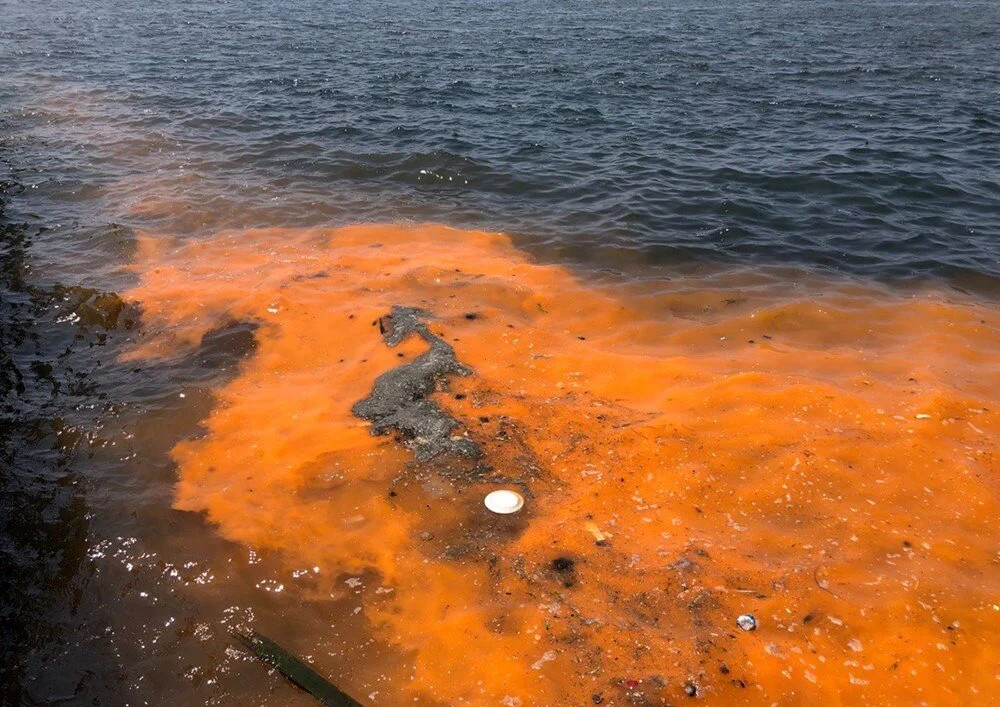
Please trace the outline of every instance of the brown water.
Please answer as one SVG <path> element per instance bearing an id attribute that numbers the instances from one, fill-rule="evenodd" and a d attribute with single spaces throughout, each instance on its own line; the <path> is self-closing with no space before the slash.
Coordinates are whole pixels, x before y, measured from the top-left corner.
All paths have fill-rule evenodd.
<path id="1" fill-rule="evenodd" d="M 732 271 L 692 278 L 628 280 L 583 275 L 530 259 L 501 234 L 462 231 L 435 225 L 364 225 L 339 229 L 271 229 L 224 232 L 194 243 L 143 233 L 134 265 L 139 283 L 124 295 L 142 305 L 146 329 L 126 358 L 147 363 L 195 350 L 206 334 L 237 322 L 256 322 L 257 348 L 225 386 L 192 392 L 180 406 L 206 411 L 203 433 L 172 448 L 178 475 L 173 507 L 200 513 L 225 540 L 271 559 L 273 575 L 243 588 L 234 603 L 248 607 L 274 595 L 313 606 L 310 621 L 284 621 L 278 603 L 255 615 L 265 632 L 304 655 L 348 692 L 380 704 L 558 704 L 676 704 L 694 690 L 708 704 L 987 704 L 1000 696 L 1000 559 L 991 531 L 998 514 L 996 456 L 1000 312 L 966 297 L 931 287 L 902 291 L 779 270 Z M 450 462 L 415 463 L 396 438 L 375 436 L 350 411 L 379 374 L 418 355 L 426 346 L 415 339 L 387 348 L 374 324 L 395 305 L 419 306 L 434 314 L 433 327 L 475 375 L 452 379 L 434 398 L 485 451 L 489 469 L 480 475 Z M 497 487 L 517 488 L 528 498 L 524 512 L 495 517 L 482 507 L 482 495 Z M 735 625 L 739 614 L 754 613 L 760 628 L 749 634 Z"/>

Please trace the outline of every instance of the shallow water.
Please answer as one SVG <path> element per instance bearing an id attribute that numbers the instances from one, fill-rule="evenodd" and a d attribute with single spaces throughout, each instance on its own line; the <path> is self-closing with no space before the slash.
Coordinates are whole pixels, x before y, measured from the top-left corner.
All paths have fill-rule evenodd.
<path id="1" fill-rule="evenodd" d="M 991 531 L 998 519 L 998 190 L 1000 97 L 992 40 L 1000 17 L 994 3 L 502 4 L 355 7 L 298 1 L 287 7 L 248 3 L 166 3 L 153 7 L 0 5 L 0 155 L 5 171 L 2 224 L 3 558 L 4 704 L 313 704 L 238 648 L 229 632 L 257 628 L 300 655 L 365 704 L 668 705 L 696 699 L 711 704 L 994 704 L 999 697 L 1000 556 Z M 430 398 L 483 453 L 415 461 L 419 440 L 377 435 L 351 409 L 386 371 L 415 360 L 427 347 L 414 337 L 390 348 L 377 325 L 394 305 L 419 307 L 472 375 L 444 377 Z M 517 488 L 527 499 L 521 514 L 490 516 L 481 497 L 495 487 Z M 750 612 L 759 629 L 741 632 L 735 617 Z"/>

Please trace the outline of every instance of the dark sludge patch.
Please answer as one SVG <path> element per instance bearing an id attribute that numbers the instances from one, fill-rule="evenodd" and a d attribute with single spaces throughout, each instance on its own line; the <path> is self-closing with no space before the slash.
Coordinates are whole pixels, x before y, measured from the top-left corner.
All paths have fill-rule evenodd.
<path id="1" fill-rule="evenodd" d="M 573 571 L 575 562 L 567 557 L 561 557 L 554 558 L 551 563 L 552 570 L 562 573 L 569 573 Z"/>
<path id="2" fill-rule="evenodd" d="M 425 461 L 446 453 L 453 453 L 477 459 L 483 455 L 480 447 L 471 440 L 451 434 L 460 425 L 429 398 L 446 377 L 454 375 L 470 375 L 472 371 L 457 361 L 454 350 L 449 344 L 429 330 L 424 321 L 432 315 L 417 308 L 394 306 L 391 313 L 379 319 L 377 323 L 387 346 L 396 346 L 413 333 L 429 344 L 429 349 L 412 361 L 385 372 L 376 379 L 371 394 L 351 407 L 353 415 L 372 422 L 372 435 L 383 435 L 397 430 L 405 446 L 413 450 L 418 460 Z"/>

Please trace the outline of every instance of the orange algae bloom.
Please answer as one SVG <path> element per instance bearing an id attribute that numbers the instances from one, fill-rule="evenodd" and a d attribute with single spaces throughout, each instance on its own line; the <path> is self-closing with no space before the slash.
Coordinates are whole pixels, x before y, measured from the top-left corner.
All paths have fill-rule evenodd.
<path id="1" fill-rule="evenodd" d="M 384 704 L 523 705 L 675 705 L 692 698 L 718 705 L 994 704 L 1000 700 L 1000 557 L 994 531 L 1000 515 L 997 461 L 1000 319 L 996 309 L 952 292 L 894 293 L 880 286 L 814 278 L 792 284 L 778 274 L 734 272 L 671 280 L 584 278 L 561 266 L 537 264 L 501 234 L 462 231 L 436 225 L 369 225 L 327 230 L 279 229 L 222 233 L 197 242 L 144 235 L 135 266 L 141 279 L 128 296 L 144 308 L 145 337 L 129 355 L 136 358 L 168 357 L 196 349 L 203 336 L 235 321 L 256 323 L 257 348 L 216 395 L 203 437 L 177 445 L 176 508 L 200 512 L 229 540 L 280 552 L 290 567 L 322 567 L 314 583 L 295 590 L 321 600 L 341 590 L 346 575 L 366 577 L 363 611 L 369 636 L 412 656 L 412 673 L 390 675 L 378 696 Z M 417 336 L 387 347 L 377 322 L 397 304 L 430 312 L 430 328 L 474 374 L 442 379 L 432 401 L 460 424 L 450 434 L 474 442 L 484 453 L 478 461 L 446 455 L 418 463 L 398 435 L 375 436 L 351 411 L 384 372 L 414 359 L 428 348 Z M 520 513 L 498 517 L 482 506 L 485 494 L 499 488 L 517 489 L 527 500 Z M 315 668 L 361 698 L 350 677 L 334 674 L 318 649 Z M 292 629 L 323 645 L 327 625 Z M 741 631 L 736 617 L 754 615 L 758 630 Z"/>

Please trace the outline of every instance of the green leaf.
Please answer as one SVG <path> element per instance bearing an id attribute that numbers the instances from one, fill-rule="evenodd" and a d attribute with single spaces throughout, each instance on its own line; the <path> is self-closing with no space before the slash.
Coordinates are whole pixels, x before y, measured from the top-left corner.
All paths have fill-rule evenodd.
<path id="1" fill-rule="evenodd" d="M 259 659 L 275 668 L 292 683 L 304 690 L 329 707 L 363 707 L 360 703 L 341 691 L 298 658 L 287 651 L 270 639 L 256 631 L 252 631 L 248 634 L 236 633 L 232 634 L 242 645 Z"/>

